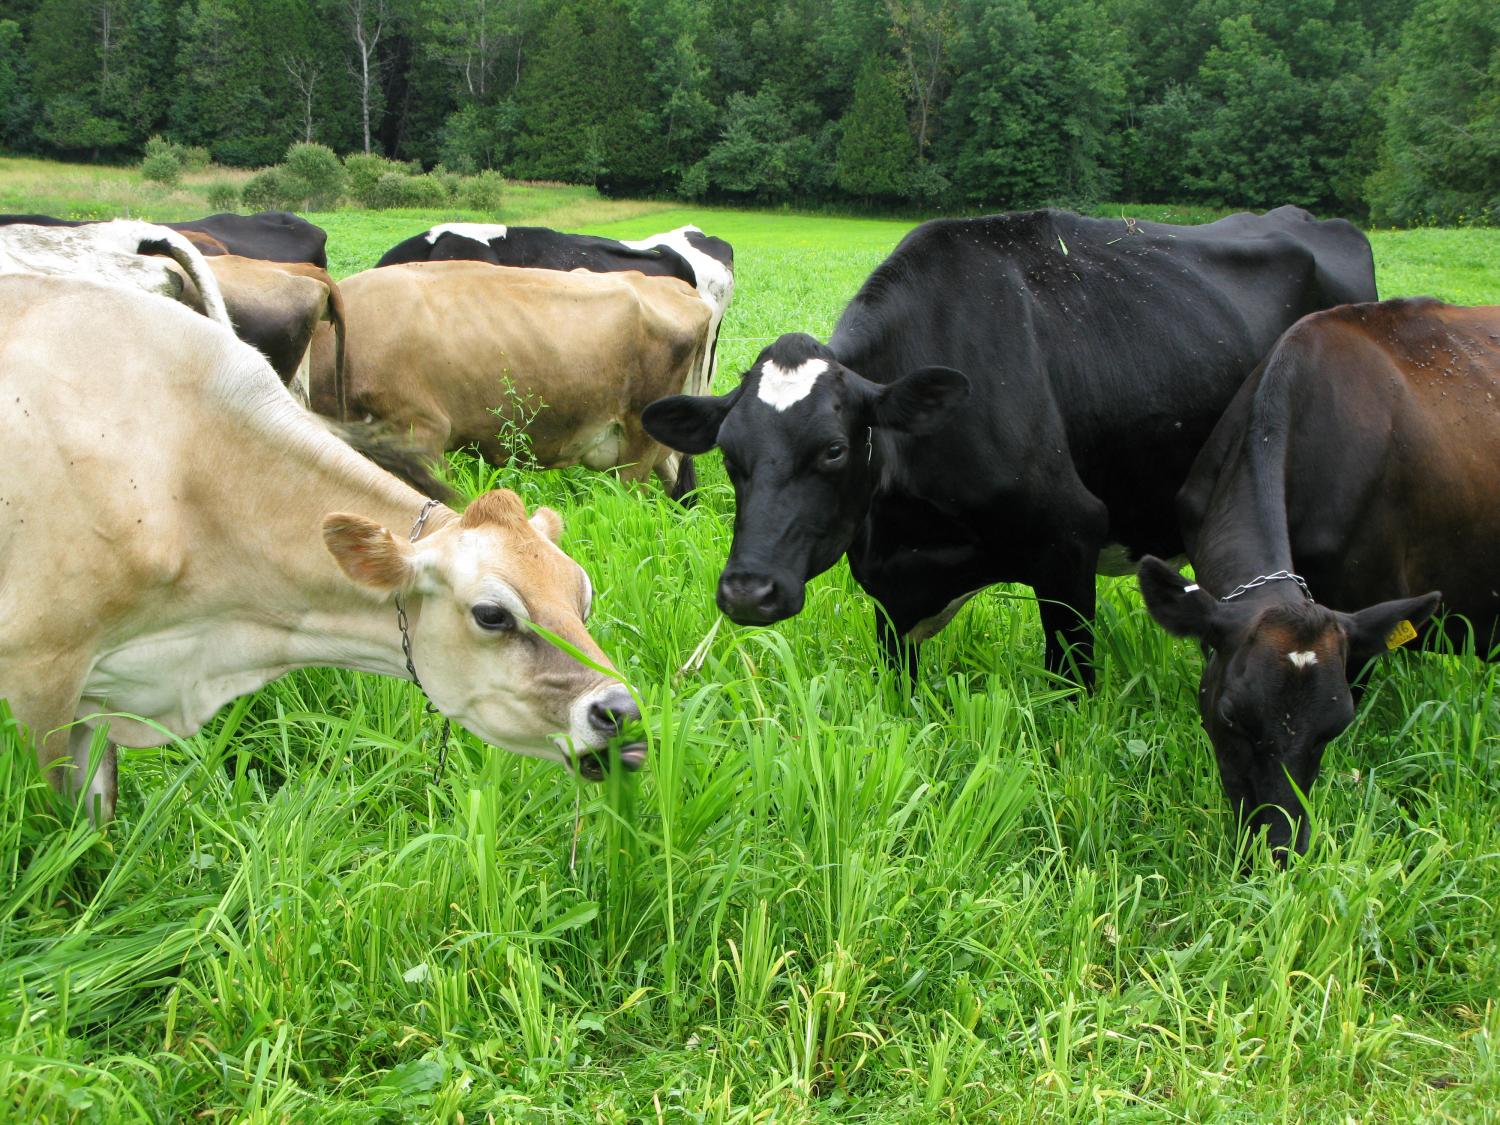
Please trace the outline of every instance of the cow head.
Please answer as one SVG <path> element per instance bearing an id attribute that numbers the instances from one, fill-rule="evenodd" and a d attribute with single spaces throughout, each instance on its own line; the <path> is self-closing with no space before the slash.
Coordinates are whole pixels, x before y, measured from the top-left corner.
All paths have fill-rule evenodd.
<path id="1" fill-rule="evenodd" d="M 719 445 L 736 495 L 734 542 L 718 585 L 717 600 L 721 611 L 740 624 L 769 624 L 796 614 L 803 606 L 805 582 L 833 566 L 849 547 L 867 511 L 881 465 L 877 446 L 888 433 L 927 433 L 969 389 L 964 375 L 944 367 L 923 368 L 885 386 L 870 382 L 838 362 L 832 351 L 805 334 L 788 334 L 765 349 L 734 391 L 724 396 L 673 396 L 650 404 L 641 417 L 647 432 L 667 446 L 694 455 Z"/>
<path id="2" fill-rule="evenodd" d="M 588 778 L 602 777 L 610 743 L 641 715 L 626 687 L 552 643 L 536 626 L 561 639 L 597 666 L 612 667 L 585 628 L 593 592 L 585 572 L 556 545 L 563 526 L 556 512 L 539 507 L 528 521 L 522 501 L 511 491 L 488 492 L 471 503 L 461 517 L 411 543 L 361 516 L 334 513 L 323 520 L 324 542 L 347 576 L 386 600 L 403 593 L 410 620 L 411 659 L 426 693 L 440 710 L 487 741 L 513 751 L 573 764 Z M 645 745 L 637 742 L 619 750 L 625 767 L 636 770 L 644 761 Z M 390 629 L 396 630 L 395 611 L 390 609 Z"/>
<path id="3" fill-rule="evenodd" d="M 1403 620 L 1419 627 L 1432 616 L 1440 599 L 1439 592 L 1385 602 L 1354 613 L 1340 613 L 1303 598 L 1294 587 L 1295 598 L 1217 600 L 1158 559 L 1146 555 L 1141 562 L 1137 578 L 1149 612 L 1170 634 L 1199 638 L 1206 652 L 1199 693 L 1200 717 L 1215 752 L 1225 793 L 1239 816 L 1241 827 L 1253 834 L 1265 827 L 1269 846 L 1283 862 L 1290 847 L 1304 854 L 1309 840 L 1308 813 L 1297 794 L 1307 792 L 1318 775 L 1325 746 L 1348 727 L 1355 711 L 1350 684 L 1369 661 L 1387 652 L 1387 639 Z"/>

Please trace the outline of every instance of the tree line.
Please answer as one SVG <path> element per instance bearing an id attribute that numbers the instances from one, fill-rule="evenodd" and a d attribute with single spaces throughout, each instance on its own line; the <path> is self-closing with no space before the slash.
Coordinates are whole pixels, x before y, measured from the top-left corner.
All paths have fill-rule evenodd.
<path id="1" fill-rule="evenodd" d="M 150 136 L 207 149 L 221 165 L 268 166 L 299 140 L 466 173 L 492 169 L 517 178 L 593 183 L 606 192 L 759 203 L 839 203 L 931 209 L 1015 208 L 1119 199 L 1263 207 L 1286 203 L 1394 224 L 1500 222 L 1500 3 L 1489 0 L 482 0 L 10 0 L 0 3 L 0 146 L 70 159 L 123 160 L 138 156 Z"/>

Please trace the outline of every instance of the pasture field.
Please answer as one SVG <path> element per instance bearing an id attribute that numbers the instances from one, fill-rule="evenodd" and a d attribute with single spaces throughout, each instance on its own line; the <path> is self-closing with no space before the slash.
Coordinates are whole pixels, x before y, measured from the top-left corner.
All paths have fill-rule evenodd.
<path id="1" fill-rule="evenodd" d="M 1377 672 L 1358 720 L 1327 752 L 1311 853 L 1284 873 L 1263 862 L 1240 878 L 1219 781 L 1193 709 L 1200 656 L 1150 623 L 1130 582 L 1101 579 L 1098 692 L 1084 697 L 1044 674 L 1035 608 L 1024 588 L 993 588 L 926 647 L 916 693 L 879 669 L 869 604 L 842 565 L 813 583 L 802 615 L 767 631 L 720 626 L 710 593 L 730 537 L 733 498 L 716 455 L 701 457 L 702 501 L 691 511 L 584 471 L 532 475 L 453 457 L 453 478 L 466 493 L 501 484 L 565 514 L 565 544 L 593 575 L 593 632 L 640 692 L 655 736 L 645 772 L 595 787 L 456 733 L 444 774 L 434 782 L 435 731 L 412 684 L 351 673 L 310 670 L 232 704 L 195 739 L 122 755 L 119 818 L 101 832 L 53 801 L 9 729 L 0 732 L 0 1118 L 19 1121 L 434 1122 L 1479 1121 L 1500 1119 L 1500 712 L 1495 671 L 1469 658 L 1399 654 Z M 695 220 L 737 246 L 737 293 L 723 330 L 720 390 L 729 387 L 767 339 L 796 328 L 825 336 L 847 298 L 910 223 L 649 206 L 622 216 L 575 198 L 577 226 L 629 237 Z M 1500 230 L 1375 233 L 1383 294 L 1427 292 L 1468 303 L 1500 299 Z M 451 213 L 324 213 L 337 274 L 364 267 L 395 240 Z"/>

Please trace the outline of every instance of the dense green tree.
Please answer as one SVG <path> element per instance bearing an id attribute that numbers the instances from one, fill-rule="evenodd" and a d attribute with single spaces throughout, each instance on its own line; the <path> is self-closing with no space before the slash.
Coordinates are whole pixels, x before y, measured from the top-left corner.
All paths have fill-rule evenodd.
<path id="1" fill-rule="evenodd" d="M 1487 0 L 1305 0 L 0 0 L 0 145 L 78 158 L 136 158 L 148 136 L 210 147 L 219 162 L 270 165 L 295 141 L 456 169 L 593 183 L 605 191 L 761 201 L 910 200 L 928 208 L 1020 207 L 1115 198 L 1267 206 L 1290 201 L 1360 217 L 1371 203 L 1382 222 L 1489 217 L 1496 211 L 1496 4 Z M 426 188 L 400 170 L 387 197 Z"/>
<path id="2" fill-rule="evenodd" d="M 1360 171 L 1350 168 L 1352 142 L 1369 133 L 1366 116 L 1375 78 L 1368 33 L 1358 24 L 1333 22 L 1334 0 L 1279 0 L 1256 5 L 1256 11 L 1227 18 L 1198 71 L 1196 87 L 1204 102 L 1205 115 L 1189 137 L 1184 183 L 1215 202 L 1270 206 L 1290 202 L 1318 208 L 1355 207 Z"/>
<path id="3" fill-rule="evenodd" d="M 908 127 L 906 111 L 899 89 L 892 75 L 877 60 L 871 59 L 861 70 L 855 84 L 852 102 L 842 121 L 842 136 L 837 149 L 837 181 L 840 188 L 851 196 L 868 200 L 891 201 L 906 194 L 910 186 L 917 149 Z"/>
<path id="4" fill-rule="evenodd" d="M 1088 201 L 1101 198 L 1113 188 L 1116 176 L 1109 144 L 1123 94 L 1123 57 L 1117 31 L 1104 7 L 1089 0 L 967 0 L 963 14 L 965 30 L 955 43 L 955 66 L 959 75 L 948 101 L 942 152 L 961 197 L 972 204 L 1026 207 L 1047 203 Z"/>
<path id="5" fill-rule="evenodd" d="M 0 23 L 0 146 L 13 150 L 27 148 L 33 141 L 32 123 L 35 109 L 30 78 L 30 68 L 20 23 L 12 19 L 2 19 Z"/>
<path id="6" fill-rule="evenodd" d="M 1490 0 L 1422 0 L 1411 15 L 1398 56 L 1398 76 L 1387 103 L 1379 166 L 1367 184 L 1375 220 L 1398 223 L 1500 222 L 1500 6 Z"/>

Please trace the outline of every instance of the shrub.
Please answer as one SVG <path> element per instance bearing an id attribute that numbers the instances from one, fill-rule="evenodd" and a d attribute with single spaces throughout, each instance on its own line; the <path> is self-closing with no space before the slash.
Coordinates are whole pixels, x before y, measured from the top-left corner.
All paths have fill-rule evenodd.
<path id="1" fill-rule="evenodd" d="M 360 200 L 364 206 L 374 209 L 387 209 L 411 206 L 409 183 L 411 178 L 402 172 L 388 171 L 379 178 Z"/>
<path id="2" fill-rule="evenodd" d="M 453 202 L 454 197 L 450 192 L 444 177 L 435 174 L 409 176 L 405 191 L 410 202 L 403 204 L 404 206 L 429 208 L 445 206 Z"/>
<path id="3" fill-rule="evenodd" d="M 209 186 L 206 197 L 208 207 L 214 212 L 223 212 L 236 211 L 240 204 L 240 191 L 234 183 L 227 181 L 217 181 Z"/>
<path id="4" fill-rule="evenodd" d="M 205 170 L 210 162 L 210 153 L 208 148 L 203 146 L 187 146 L 177 145 L 175 148 L 180 162 L 185 172 L 193 172 Z"/>
<path id="5" fill-rule="evenodd" d="M 498 172 L 485 171 L 464 180 L 458 194 L 465 207 L 473 210 L 496 212 L 500 209 L 503 195 L 504 179 Z"/>
<path id="6" fill-rule="evenodd" d="M 392 189 L 387 188 L 385 193 L 380 192 L 378 185 L 383 177 L 389 175 L 404 175 L 407 170 L 406 165 L 375 154 L 352 154 L 343 161 L 346 174 L 346 192 L 362 206 L 372 208 L 395 206 L 400 204 L 380 203 L 376 199 L 385 198 Z"/>
<path id="7" fill-rule="evenodd" d="M 181 163 L 175 155 L 168 150 L 147 155 L 139 166 L 143 179 L 169 187 L 173 187 L 180 181 L 182 170 Z"/>
<path id="8" fill-rule="evenodd" d="M 348 178 L 345 169 L 332 149 L 320 144 L 298 143 L 288 148 L 283 166 L 289 190 L 305 206 L 316 209 L 327 209 L 335 206 Z"/>
<path id="9" fill-rule="evenodd" d="M 245 185 L 242 192 L 242 201 L 247 208 L 258 211 L 264 210 L 290 209 L 298 204 L 299 198 L 294 194 L 298 186 L 290 182 L 283 168 L 277 166 L 265 169 L 251 178 Z"/>

